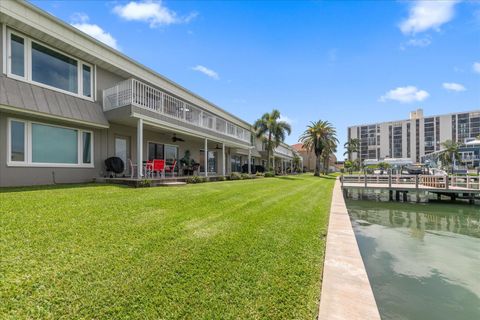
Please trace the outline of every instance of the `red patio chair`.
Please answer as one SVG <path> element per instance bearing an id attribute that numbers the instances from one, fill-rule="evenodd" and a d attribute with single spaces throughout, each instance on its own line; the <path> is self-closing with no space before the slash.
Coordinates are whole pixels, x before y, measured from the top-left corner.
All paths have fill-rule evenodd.
<path id="1" fill-rule="evenodd" d="M 175 169 L 177 161 L 178 160 L 174 160 L 173 164 L 169 166 L 166 166 L 165 168 L 165 172 L 168 172 L 172 174 L 172 177 L 175 177 Z"/>
<path id="2" fill-rule="evenodd" d="M 153 162 L 152 171 L 157 174 L 160 173 L 162 177 L 163 175 L 164 177 L 165 167 L 165 160 L 154 159 Z"/>
<path id="3" fill-rule="evenodd" d="M 145 166 L 144 165 L 145 176 L 151 176 L 153 172 L 153 162 L 149 160 L 147 160 Z"/>

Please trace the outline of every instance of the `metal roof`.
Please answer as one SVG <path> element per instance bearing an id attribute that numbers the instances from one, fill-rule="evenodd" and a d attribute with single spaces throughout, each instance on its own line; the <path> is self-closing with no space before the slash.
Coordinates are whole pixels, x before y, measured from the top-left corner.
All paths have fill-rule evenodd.
<path id="1" fill-rule="evenodd" d="M 7 76 L 0 76 L 0 106 L 13 107 L 13 110 L 22 111 L 42 116 L 55 118 L 67 121 L 80 122 L 89 125 L 100 127 L 108 127 L 109 124 L 103 112 L 102 106 L 98 103 L 70 95 L 62 93 L 25 82 L 6 77 Z"/>

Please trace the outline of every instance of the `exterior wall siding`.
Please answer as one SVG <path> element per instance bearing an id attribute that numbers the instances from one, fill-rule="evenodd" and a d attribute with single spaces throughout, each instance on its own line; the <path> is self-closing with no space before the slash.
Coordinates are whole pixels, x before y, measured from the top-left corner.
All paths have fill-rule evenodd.
<path id="1" fill-rule="evenodd" d="M 103 161 L 106 157 L 106 133 L 105 129 L 94 129 L 86 127 L 82 127 L 75 124 L 55 121 L 47 121 L 43 119 L 21 116 L 0 111 L 0 187 L 12 186 L 43 185 L 57 183 L 77 183 L 92 182 L 95 178 L 99 177 L 103 169 Z M 21 167 L 7 166 L 7 119 L 11 117 L 24 120 L 33 120 L 50 124 L 67 126 L 80 129 L 87 129 L 93 132 L 94 149 L 93 154 L 93 168 L 70 168 L 48 167 Z"/>

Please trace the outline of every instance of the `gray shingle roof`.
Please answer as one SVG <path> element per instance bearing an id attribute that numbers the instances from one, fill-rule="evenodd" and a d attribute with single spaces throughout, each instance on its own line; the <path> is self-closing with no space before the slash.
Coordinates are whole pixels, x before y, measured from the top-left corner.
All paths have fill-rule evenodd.
<path id="1" fill-rule="evenodd" d="M 63 118 L 69 120 L 79 121 L 92 124 L 93 125 L 108 126 L 108 122 L 99 103 L 90 101 L 80 98 L 58 92 L 4 76 L 0 76 L 0 105 L 8 106 L 20 109 L 23 111 L 31 111 L 37 113 Z"/>

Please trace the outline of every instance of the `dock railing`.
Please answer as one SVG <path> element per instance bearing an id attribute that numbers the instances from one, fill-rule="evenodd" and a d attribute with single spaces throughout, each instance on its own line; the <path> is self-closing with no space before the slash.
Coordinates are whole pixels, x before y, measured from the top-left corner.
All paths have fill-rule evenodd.
<path id="1" fill-rule="evenodd" d="M 439 189 L 455 189 L 476 190 L 480 190 L 480 176 L 449 176 L 445 175 L 441 176 L 429 175 L 383 175 L 353 174 L 351 175 L 342 175 L 341 178 L 342 188 L 346 185 L 361 185 L 365 187 L 379 187 L 377 186 L 400 187 L 405 185 L 414 186 L 417 188 L 425 187 Z"/>

